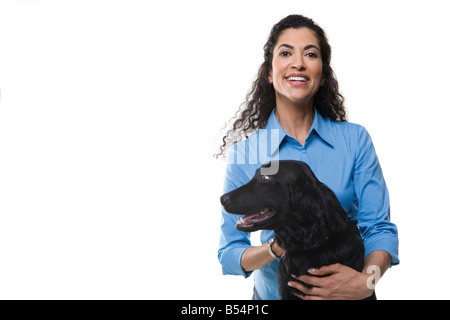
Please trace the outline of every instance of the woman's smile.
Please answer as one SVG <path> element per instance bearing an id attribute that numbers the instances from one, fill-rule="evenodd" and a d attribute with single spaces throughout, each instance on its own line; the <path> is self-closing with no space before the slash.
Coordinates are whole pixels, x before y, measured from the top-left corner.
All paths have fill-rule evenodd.
<path id="1" fill-rule="evenodd" d="M 292 104 L 312 107 L 313 99 L 323 82 L 322 69 L 322 62 L 319 42 L 314 32 L 308 28 L 289 28 L 282 32 L 273 51 L 272 69 L 269 75 L 269 80 L 273 85 L 275 90 L 277 107 L 281 104 Z"/>
<path id="2" fill-rule="evenodd" d="M 290 85 L 295 86 L 301 87 L 306 85 L 309 83 L 309 79 L 306 75 L 302 74 L 294 73 L 287 76 L 286 79 Z"/>

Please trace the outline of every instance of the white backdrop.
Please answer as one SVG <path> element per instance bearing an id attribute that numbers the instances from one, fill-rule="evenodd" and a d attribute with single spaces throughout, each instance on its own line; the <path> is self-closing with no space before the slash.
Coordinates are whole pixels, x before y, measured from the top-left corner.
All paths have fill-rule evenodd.
<path id="1" fill-rule="evenodd" d="M 299 13 L 311 17 L 326 30 L 333 49 L 333 65 L 346 100 L 350 121 L 364 125 L 372 135 L 391 195 L 391 218 L 399 228 L 401 264 L 389 270 L 377 286 L 379 299 L 450 299 L 446 267 L 450 265 L 448 246 L 450 156 L 446 149 L 448 140 L 450 49 L 447 38 L 450 25 L 443 1 L 332 1 L 302 1 L 98 0 L 0 0 L 0 299 L 245 299 L 251 297 L 252 279 L 221 275 L 217 254 L 224 161 L 214 160 L 220 129 L 242 102 L 262 60 L 262 49 L 272 25 L 288 14 Z"/>

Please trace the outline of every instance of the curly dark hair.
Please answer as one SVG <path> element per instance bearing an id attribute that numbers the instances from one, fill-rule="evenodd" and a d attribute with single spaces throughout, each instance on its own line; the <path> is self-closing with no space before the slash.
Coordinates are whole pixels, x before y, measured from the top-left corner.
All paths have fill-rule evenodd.
<path id="1" fill-rule="evenodd" d="M 249 134 L 262 128 L 266 125 L 269 117 L 276 104 L 275 99 L 275 91 L 273 85 L 269 81 L 269 74 L 272 67 L 273 51 L 279 37 L 284 30 L 290 28 L 296 29 L 306 27 L 313 31 L 317 37 L 319 42 L 322 60 L 322 71 L 324 82 L 314 97 L 314 105 L 318 112 L 325 118 L 329 118 L 334 121 L 347 121 L 344 103 L 344 98 L 339 91 L 337 79 L 330 65 L 331 59 L 331 49 L 325 32 L 311 19 L 301 15 L 289 15 L 274 25 L 267 41 L 264 47 L 264 61 L 260 67 L 256 79 L 246 97 L 246 99 L 234 116 L 224 127 L 226 133 L 222 140 L 219 153 L 214 157 L 223 156 L 227 148 L 237 142 L 247 137 Z"/>

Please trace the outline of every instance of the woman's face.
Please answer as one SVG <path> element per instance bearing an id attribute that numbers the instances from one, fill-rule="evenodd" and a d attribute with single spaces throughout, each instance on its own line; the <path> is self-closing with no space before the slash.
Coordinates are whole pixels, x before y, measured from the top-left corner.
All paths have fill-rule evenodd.
<path id="1" fill-rule="evenodd" d="M 273 84 L 276 94 L 277 107 L 282 103 L 288 103 L 312 105 L 314 96 L 323 83 L 322 70 L 322 61 L 319 43 L 313 31 L 305 27 L 297 29 L 290 28 L 283 31 L 279 37 L 273 52 L 272 69 L 269 74 L 269 81 Z"/>

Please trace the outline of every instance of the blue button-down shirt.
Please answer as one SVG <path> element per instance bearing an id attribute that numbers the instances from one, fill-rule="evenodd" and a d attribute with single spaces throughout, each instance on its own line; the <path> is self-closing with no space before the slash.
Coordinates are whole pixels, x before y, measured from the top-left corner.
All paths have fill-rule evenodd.
<path id="1" fill-rule="evenodd" d="M 304 145 L 285 132 L 276 118 L 274 109 L 265 128 L 249 136 L 247 140 L 239 142 L 228 151 L 226 173 L 224 185 L 224 194 L 247 183 L 254 175 L 256 170 L 263 164 L 271 160 L 300 160 L 308 164 L 319 180 L 333 190 L 351 220 L 357 221 L 364 243 L 366 256 L 376 250 L 383 250 L 391 255 L 392 265 L 399 264 L 397 227 L 390 220 L 390 209 L 388 192 L 377 156 L 368 132 L 361 125 L 345 122 L 336 122 L 323 118 L 316 110 L 314 120 Z M 241 258 L 244 251 L 251 246 L 250 234 L 237 230 L 235 226 L 239 216 L 222 210 L 221 232 L 218 256 L 224 274 L 249 276 L 252 272 L 245 272 L 241 266 Z M 262 299 L 279 299 L 277 271 L 278 261 L 277 260 L 254 272 L 255 287 Z M 260 237 L 261 243 L 265 243 L 275 235 L 273 231 L 263 230 Z"/>

